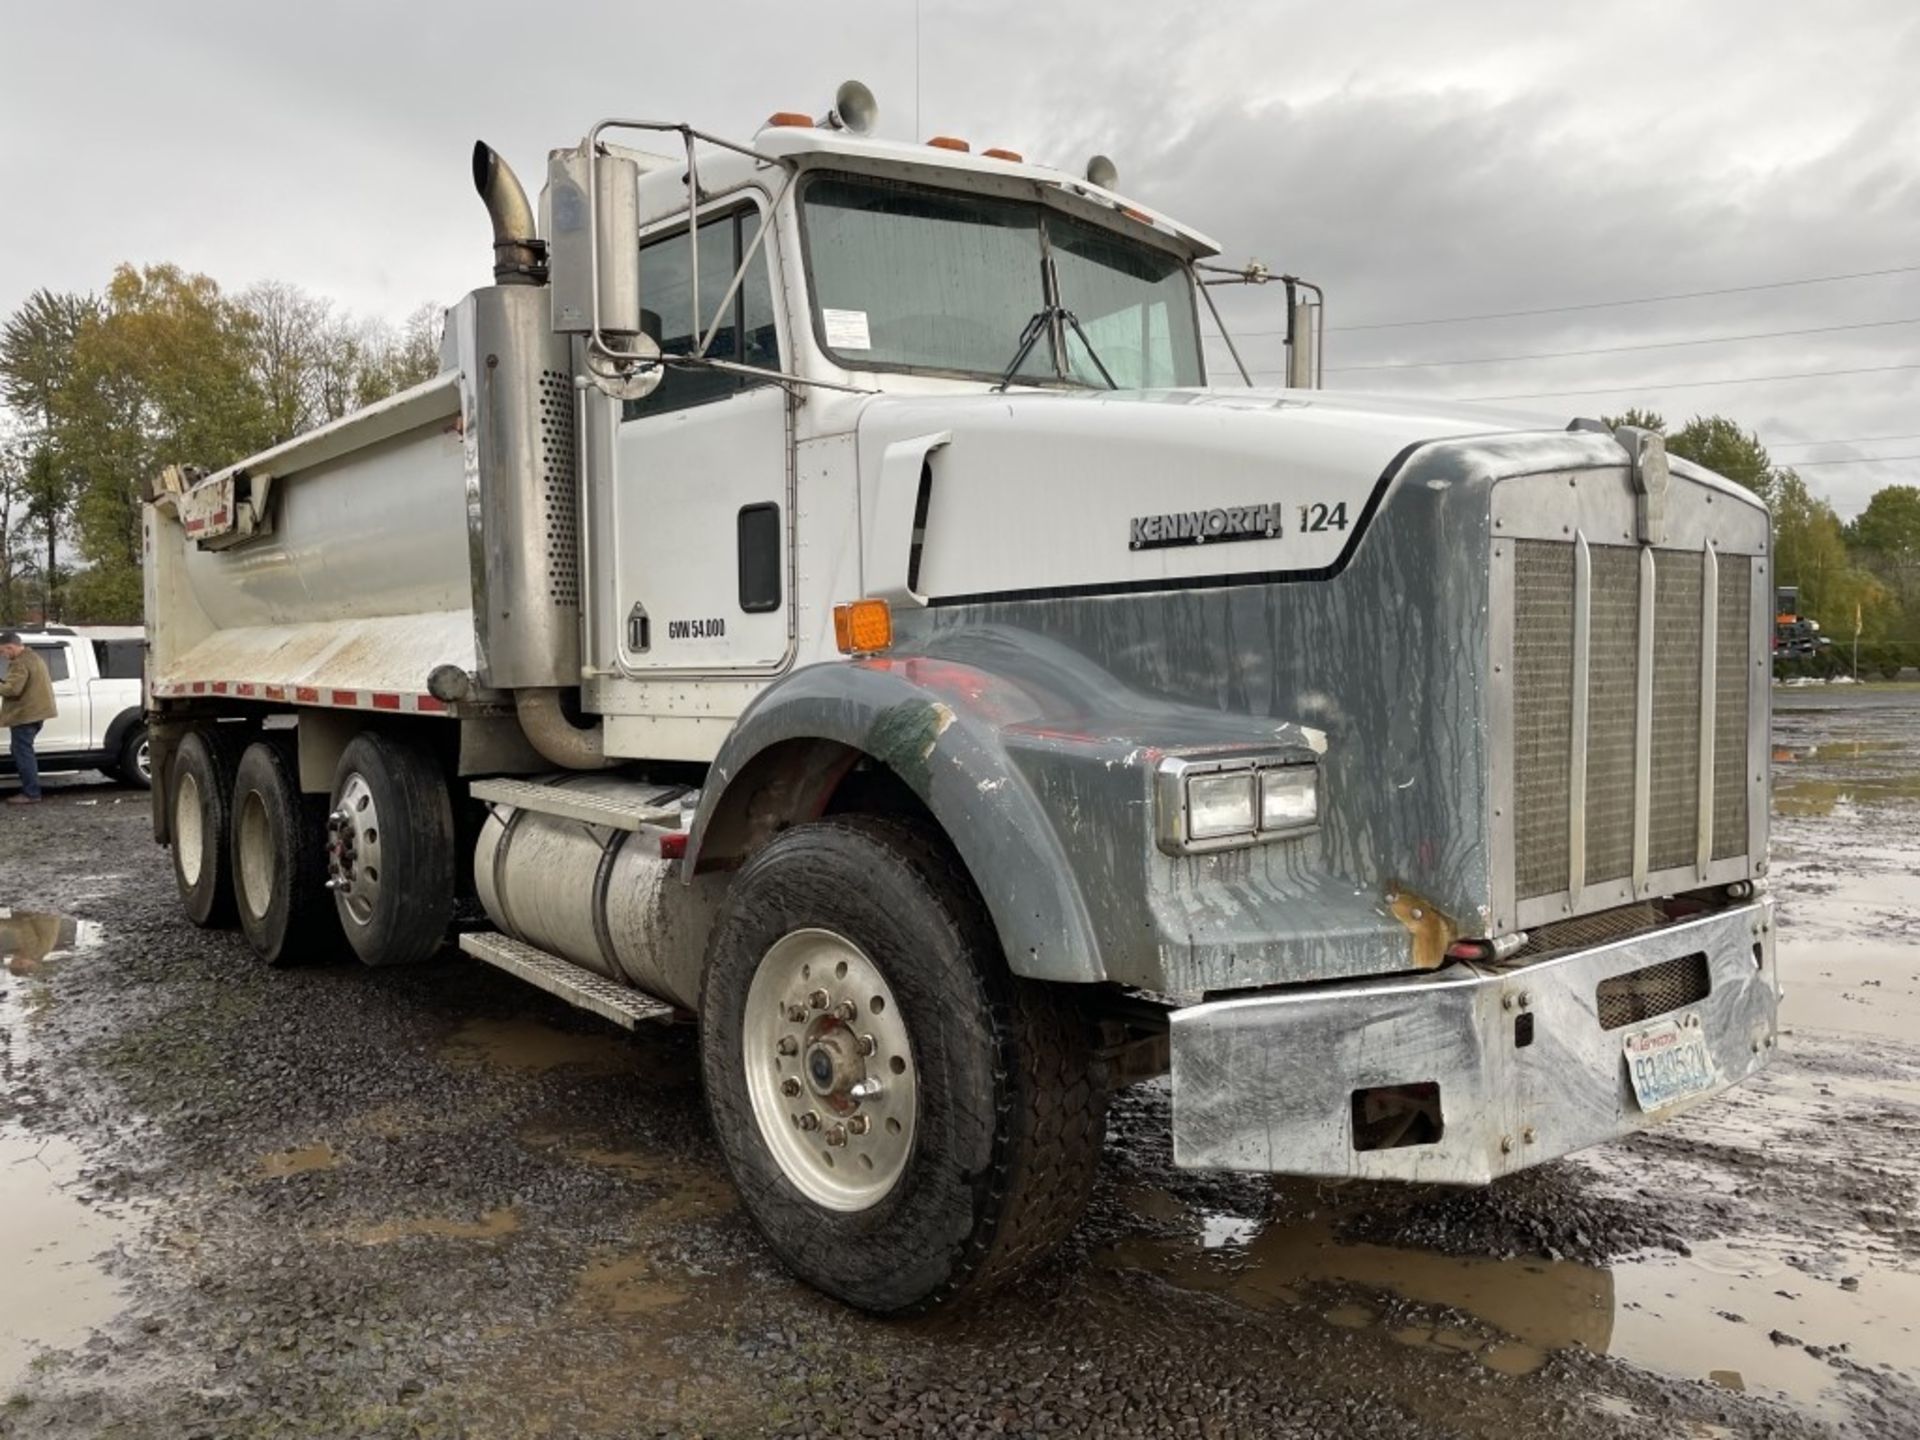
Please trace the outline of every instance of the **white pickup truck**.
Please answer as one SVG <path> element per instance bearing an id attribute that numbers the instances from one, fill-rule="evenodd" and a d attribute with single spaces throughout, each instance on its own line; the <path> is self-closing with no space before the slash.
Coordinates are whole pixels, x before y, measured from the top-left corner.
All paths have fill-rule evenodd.
<path id="1" fill-rule="evenodd" d="M 151 784 L 148 733 L 143 714 L 141 684 L 144 639 L 140 631 L 85 633 L 62 625 L 20 630 L 22 641 L 46 663 L 59 713 L 42 727 L 35 747 L 43 772 L 99 769 L 129 785 L 145 788 Z M 6 729 L 0 726 L 0 777 L 16 773 L 5 743 Z"/>

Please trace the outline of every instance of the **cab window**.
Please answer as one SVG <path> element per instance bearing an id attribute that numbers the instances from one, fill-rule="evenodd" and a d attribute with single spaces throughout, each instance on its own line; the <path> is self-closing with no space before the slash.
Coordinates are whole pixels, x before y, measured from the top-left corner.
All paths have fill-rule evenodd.
<path id="1" fill-rule="evenodd" d="M 67 652 L 65 646 L 55 645 L 30 645 L 29 647 L 45 664 L 51 681 L 56 683 L 68 679 L 70 674 Z"/>
<path id="2" fill-rule="evenodd" d="M 641 245 L 641 290 L 650 330 L 657 319 L 659 341 L 665 354 L 691 355 L 700 340 L 693 332 L 691 248 L 684 230 L 675 231 Z M 778 341 L 765 254 L 761 254 L 719 320 L 708 354 L 712 358 L 773 369 L 779 368 Z M 747 207 L 704 221 L 698 229 L 701 330 L 712 328 L 723 297 L 758 231 L 761 216 L 754 207 Z M 633 419 L 723 399 L 766 381 L 725 371 L 669 368 L 655 391 L 643 400 L 626 402 L 622 418 Z"/>

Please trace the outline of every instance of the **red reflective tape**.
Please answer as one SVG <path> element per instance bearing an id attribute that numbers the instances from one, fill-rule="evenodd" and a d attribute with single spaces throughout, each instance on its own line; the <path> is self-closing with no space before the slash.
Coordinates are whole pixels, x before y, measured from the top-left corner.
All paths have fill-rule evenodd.
<path id="1" fill-rule="evenodd" d="M 422 694 L 416 697 L 416 708 L 422 712 L 443 712 L 447 709 L 445 703 L 430 694 Z"/>
<path id="2" fill-rule="evenodd" d="M 205 693 L 205 682 L 201 681 L 194 681 L 191 686 L 192 694 L 201 694 Z"/>
<path id="3" fill-rule="evenodd" d="M 234 687 L 234 693 L 238 696 L 252 697 L 255 692 L 255 685 L 250 682 L 237 682 Z"/>
<path id="4" fill-rule="evenodd" d="M 358 692 L 351 690 L 336 690 L 331 691 L 331 704 L 338 706 L 359 706 Z"/>
<path id="5" fill-rule="evenodd" d="M 295 686 L 295 700 L 301 702 L 318 703 L 320 697 L 319 690 L 313 687 Z"/>
<path id="6" fill-rule="evenodd" d="M 400 709 L 400 697 L 397 693 L 373 692 L 371 699 L 372 707 L 376 709 L 396 711 Z"/>
<path id="7" fill-rule="evenodd" d="M 264 697 L 273 700 L 284 700 L 286 696 L 284 687 L 275 685 L 267 685 L 263 687 Z"/>
<path id="8" fill-rule="evenodd" d="M 223 695 L 227 693 L 228 686 L 226 681 L 213 681 L 211 684 L 212 693 L 219 695 Z"/>

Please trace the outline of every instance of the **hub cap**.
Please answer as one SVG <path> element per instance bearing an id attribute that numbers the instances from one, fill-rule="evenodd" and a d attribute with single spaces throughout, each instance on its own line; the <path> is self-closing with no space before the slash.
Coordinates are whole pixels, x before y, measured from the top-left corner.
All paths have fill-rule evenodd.
<path id="1" fill-rule="evenodd" d="M 251 916 L 264 918 L 270 909 L 275 878 L 275 864 L 270 821 L 264 801 L 257 792 L 249 792 L 244 799 L 238 820 L 238 867 L 241 898 Z"/>
<path id="2" fill-rule="evenodd" d="M 348 776 L 327 823 L 328 888 L 335 893 L 343 917 L 363 927 L 371 921 L 380 896 L 380 831 L 371 789 L 362 775 L 355 773 Z"/>
<path id="3" fill-rule="evenodd" d="M 743 1030 L 743 1057 L 748 1093 L 761 1134 L 786 1178 L 814 1203 L 837 1211 L 858 1211 L 876 1204 L 896 1184 L 911 1154 L 916 1110 L 916 1076 L 906 1027 L 893 992 L 877 966 L 853 942 L 827 930 L 805 929 L 784 936 L 764 956 L 749 987 Z"/>
<path id="4" fill-rule="evenodd" d="M 204 839 L 202 811 L 197 781 L 191 773 L 182 771 L 178 774 L 175 786 L 173 827 L 176 860 L 183 878 L 190 887 L 198 883 L 204 858 Z"/>
<path id="5" fill-rule="evenodd" d="M 134 759 L 135 770 L 141 780 L 148 784 L 152 782 L 151 757 L 151 740 L 143 738 L 141 742 L 136 748 Z"/>

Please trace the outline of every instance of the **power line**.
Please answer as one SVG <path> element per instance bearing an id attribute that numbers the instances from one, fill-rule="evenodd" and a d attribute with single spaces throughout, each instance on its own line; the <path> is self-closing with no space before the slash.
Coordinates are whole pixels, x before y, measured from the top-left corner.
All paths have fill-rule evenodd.
<path id="1" fill-rule="evenodd" d="M 1810 448 L 1833 445 L 1848 445 L 1920 439 L 1920 434 L 1904 434 L 1872 437 L 1855 437 L 1843 439 L 1796 442 L 1767 442 L 1769 449 Z"/>
<path id="2" fill-rule="evenodd" d="M 1326 367 L 1326 373 L 1346 373 L 1413 368 L 1430 368 L 1497 363 L 1510 363 L 1557 358 L 1567 358 L 1802 336 L 1915 324 L 1920 323 L 1920 316 L 1900 319 L 1702 338 L 1510 356 L 1420 361 L 1395 361 L 1361 365 Z"/>
<path id="3" fill-rule="evenodd" d="M 1508 311 L 1327 327 L 1328 333 L 1466 323 L 1495 319 L 1516 318 L 1737 294 L 1889 276 L 1920 271 L 1920 264 L 1865 271 L 1659 295 Z M 1284 330 L 1235 332 L 1246 336 L 1284 334 Z"/>
<path id="4" fill-rule="evenodd" d="M 1787 462 L 1790 468 L 1806 468 L 1822 466 L 1878 463 L 1899 461 L 1920 460 L 1920 454 L 1910 455 L 1871 457 L 1859 457 Z"/>
<path id="5" fill-rule="evenodd" d="M 1636 393 L 1640 391 L 1691 388 L 1817 378 L 1827 378 L 1884 372 L 1920 369 L 1920 361 L 1893 365 L 1810 372 L 1792 372 L 1783 374 L 1725 378 L 1684 382 L 1628 383 L 1605 388 L 1519 394 L 1460 396 L 1441 397 L 1467 402 Z"/>

